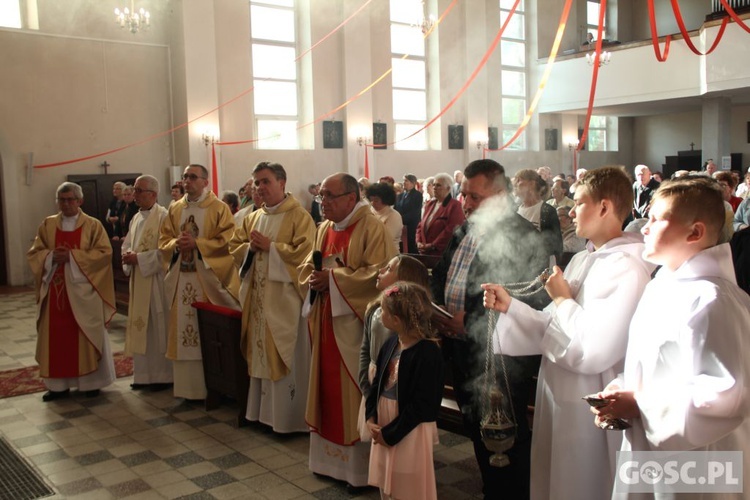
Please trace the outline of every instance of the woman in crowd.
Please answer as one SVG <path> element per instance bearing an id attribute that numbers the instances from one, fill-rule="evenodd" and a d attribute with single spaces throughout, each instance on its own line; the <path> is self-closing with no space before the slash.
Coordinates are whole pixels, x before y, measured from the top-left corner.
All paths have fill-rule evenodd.
<path id="1" fill-rule="evenodd" d="M 367 200 L 370 202 L 372 212 L 379 220 L 385 224 L 386 230 L 392 241 L 397 254 L 399 251 L 399 244 L 401 239 L 403 224 L 401 215 L 393 207 L 396 201 L 396 195 L 394 189 L 389 184 L 379 182 L 368 186 L 365 191 Z"/>
<path id="2" fill-rule="evenodd" d="M 516 174 L 513 181 L 514 193 L 519 200 L 518 214 L 533 224 L 542 234 L 548 255 L 554 255 L 559 262 L 563 251 L 562 235 L 559 220 L 555 208 L 543 201 L 546 196 L 547 184 L 533 169 L 523 169 Z"/>
<path id="3" fill-rule="evenodd" d="M 416 238 L 417 242 L 417 248 L 420 254 L 440 256 L 449 242 L 455 227 L 463 223 L 465 219 L 461 204 L 451 196 L 451 189 L 453 181 L 450 175 L 443 173 L 434 176 L 433 189 L 434 197 L 424 206 L 424 214 L 417 228 Z"/>

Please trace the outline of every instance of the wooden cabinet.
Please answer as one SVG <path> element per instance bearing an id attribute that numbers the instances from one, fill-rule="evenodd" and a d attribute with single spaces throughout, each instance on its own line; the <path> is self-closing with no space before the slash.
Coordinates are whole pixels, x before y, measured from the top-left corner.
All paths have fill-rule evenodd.
<path id="1" fill-rule="evenodd" d="M 203 302 L 197 302 L 192 305 L 197 310 L 205 381 L 208 393 L 205 403 L 206 410 L 216 409 L 221 403 L 223 396 L 227 396 L 237 401 L 239 407 L 236 422 L 237 427 L 246 425 L 246 412 L 249 384 L 248 367 L 240 348 L 241 322 L 241 312 L 236 310 Z"/>

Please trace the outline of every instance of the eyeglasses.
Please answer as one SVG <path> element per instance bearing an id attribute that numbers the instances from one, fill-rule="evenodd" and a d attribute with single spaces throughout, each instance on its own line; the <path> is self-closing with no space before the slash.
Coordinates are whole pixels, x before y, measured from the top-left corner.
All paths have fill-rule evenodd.
<path id="1" fill-rule="evenodd" d="M 206 179 L 206 177 L 199 176 L 195 174 L 191 173 L 187 173 L 182 176 L 183 180 L 189 180 L 194 181 L 200 178 L 201 179 Z"/>
<path id="2" fill-rule="evenodd" d="M 134 188 L 134 193 L 139 194 L 146 192 L 156 193 L 156 191 L 144 189 L 138 188 Z"/>
<path id="3" fill-rule="evenodd" d="M 322 202 L 323 201 L 329 200 L 334 200 L 347 195 L 353 193 L 351 190 L 350 192 L 346 192 L 336 195 L 335 195 L 328 193 L 321 193 L 319 196 Z"/>
<path id="4" fill-rule="evenodd" d="M 57 202 L 62 204 L 67 203 L 72 203 L 78 200 L 78 198 L 72 197 L 66 197 L 64 198 L 57 198 Z"/>

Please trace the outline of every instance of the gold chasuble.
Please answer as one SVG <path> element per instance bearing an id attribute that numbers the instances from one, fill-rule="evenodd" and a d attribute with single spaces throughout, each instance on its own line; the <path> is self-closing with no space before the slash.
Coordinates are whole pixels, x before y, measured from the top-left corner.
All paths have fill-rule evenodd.
<path id="1" fill-rule="evenodd" d="M 191 305 L 195 301 L 208 301 L 212 303 L 238 309 L 239 279 L 231 256 L 228 250 L 228 244 L 235 229 L 233 217 L 227 205 L 222 202 L 210 191 L 206 191 L 197 202 L 188 202 L 186 196 L 170 205 L 168 214 L 161 227 L 159 247 L 165 260 L 170 264 L 165 283 L 167 301 L 171 306 L 170 327 L 166 357 L 173 360 L 201 360 L 201 355 L 196 315 Z M 177 240 L 184 230 L 194 236 L 197 248 L 188 254 L 181 254 L 177 247 Z"/>
<path id="2" fill-rule="evenodd" d="M 315 225 L 310 215 L 291 194 L 287 194 L 285 199 L 275 207 L 264 206 L 245 217 L 241 226 L 237 228 L 230 243 L 230 250 L 238 268 L 242 269 L 250 258 L 251 263 L 242 281 L 240 294 L 243 307 L 241 349 L 247 361 L 249 376 L 277 381 L 291 372 L 297 336 L 303 297 L 299 287 L 297 268 L 312 250 L 315 232 Z M 256 230 L 272 240 L 272 249 L 268 252 L 250 250 L 250 233 Z"/>
<path id="3" fill-rule="evenodd" d="M 330 220 L 319 225 L 316 237 L 315 250 L 320 250 L 324 258 L 324 268 L 330 268 L 334 290 L 318 294 L 310 313 L 308 324 L 311 338 L 312 354 L 306 420 L 312 429 L 325 439 L 340 445 L 351 445 L 359 441 L 357 423 L 361 394 L 357 383 L 359 354 L 363 333 L 363 319 L 367 304 L 379 295 L 375 285 L 378 270 L 393 256 L 394 250 L 383 224 L 375 218 L 368 205 L 358 205 L 345 227 L 338 227 Z M 312 252 L 300 268 L 300 283 L 307 289 L 313 268 Z"/>
<path id="4" fill-rule="evenodd" d="M 63 230 L 61 214 L 46 218 L 40 226 L 33 244 L 27 255 L 28 261 L 35 279 L 38 309 L 37 323 L 38 335 L 36 358 L 42 378 L 71 378 L 83 376 L 97 370 L 103 349 L 105 326 L 116 312 L 112 266 L 112 250 L 106 231 L 99 221 L 80 211 L 72 231 Z M 47 256 L 58 246 L 70 248 L 70 262 L 60 265 L 52 263 Z M 50 325 L 55 325 L 52 333 Z"/>

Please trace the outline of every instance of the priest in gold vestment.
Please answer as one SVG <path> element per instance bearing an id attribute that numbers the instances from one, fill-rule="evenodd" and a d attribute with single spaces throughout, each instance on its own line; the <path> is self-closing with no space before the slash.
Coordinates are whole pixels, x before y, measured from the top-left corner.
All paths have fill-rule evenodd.
<path id="1" fill-rule="evenodd" d="M 369 443 L 361 443 L 357 427 L 357 419 L 362 395 L 358 386 L 359 352 L 363 335 L 363 319 L 367 304 L 379 295 L 375 285 L 378 270 L 394 255 L 393 246 L 382 222 L 376 219 L 366 202 L 360 200 L 358 183 L 354 177 L 341 173 L 330 176 L 323 181 L 320 192 L 323 215 L 326 220 L 318 227 L 314 249 L 322 253 L 322 270 L 315 270 L 312 252 L 300 268 L 300 281 L 303 287 L 310 289 L 302 314 L 309 312 L 308 321 L 312 351 L 306 418 L 311 430 L 309 467 L 313 472 L 345 481 L 352 487 L 366 486 L 368 477 Z M 315 297 L 310 309 L 309 295 L 314 292 Z"/>
<path id="2" fill-rule="evenodd" d="M 129 277 L 129 303 L 126 336 L 125 351 L 133 355 L 133 380 L 132 389 L 144 389 L 159 390 L 166 389 L 173 381 L 173 370 L 171 361 L 165 357 L 166 351 L 169 309 L 164 288 L 164 283 L 166 264 L 158 247 L 160 228 L 167 215 L 167 210 L 156 202 L 159 191 L 159 181 L 151 175 L 144 175 L 137 178 L 134 185 L 134 198 L 139 210 L 132 219 L 122 245 L 122 265 L 124 273 Z"/>
<path id="3" fill-rule="evenodd" d="M 306 402 L 310 352 L 306 324 L 301 315 L 303 297 L 299 285 L 297 268 L 312 250 L 315 232 L 315 226 L 311 216 L 290 193 L 285 193 L 286 173 L 282 165 L 277 163 L 261 162 L 252 171 L 257 195 L 263 200 L 262 206 L 245 217 L 230 242 L 230 250 L 240 271 L 241 280 L 240 295 L 243 308 L 241 347 L 248 364 L 250 380 L 246 418 L 251 421 L 259 421 L 270 426 L 277 432 L 307 432 L 304 414 Z"/>
<path id="4" fill-rule="evenodd" d="M 111 384 L 115 378 L 114 365 L 106 325 L 116 312 L 112 263 L 112 248 L 102 223 L 79 210 L 83 200 L 82 188 L 77 184 L 66 181 L 57 188 L 57 201 L 60 213 L 46 218 L 39 227 L 37 235 L 27 256 L 35 281 L 38 308 L 37 323 L 38 334 L 36 357 L 43 380 L 49 391 L 42 396 L 45 402 L 69 396 L 70 388 L 76 387 L 88 397 L 97 397 L 100 389 Z"/>
<path id="5" fill-rule="evenodd" d="M 170 312 L 167 358 L 173 360 L 174 384 L 174 396 L 192 400 L 204 400 L 207 394 L 205 383 L 197 315 L 191 303 L 202 301 L 239 310 L 238 296 L 239 280 L 228 246 L 235 227 L 230 209 L 210 191 L 206 190 L 209 182 L 207 169 L 201 165 L 193 164 L 186 167 L 183 175 L 184 197 L 170 205 L 168 215 L 161 227 L 159 247 L 169 264 L 165 285 Z"/>

